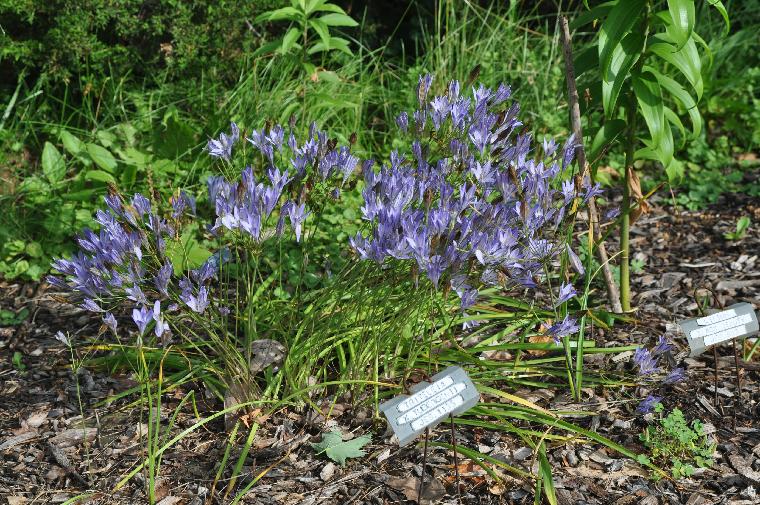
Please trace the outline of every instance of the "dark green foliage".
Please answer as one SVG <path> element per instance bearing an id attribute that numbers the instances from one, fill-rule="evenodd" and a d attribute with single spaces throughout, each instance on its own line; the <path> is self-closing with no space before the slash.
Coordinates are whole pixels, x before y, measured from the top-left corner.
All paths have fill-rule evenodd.
<path id="1" fill-rule="evenodd" d="M 261 33 L 251 29 L 250 24 L 256 16 L 267 9 L 280 4 L 278 0 L 261 0 L 242 2 L 226 0 L 204 0 L 189 2 L 181 0 L 51 0 L 47 1 L 25 0 L 0 0 L 0 68 L 8 86 L 15 85 L 15 76 L 24 70 L 31 79 L 41 76 L 51 82 L 68 82 L 78 75 L 91 75 L 95 85 L 110 74 L 109 66 L 118 74 L 132 72 L 138 77 L 150 76 L 163 69 L 177 70 L 178 75 L 197 77 L 208 65 L 234 72 L 237 66 L 232 63 L 257 46 Z"/>

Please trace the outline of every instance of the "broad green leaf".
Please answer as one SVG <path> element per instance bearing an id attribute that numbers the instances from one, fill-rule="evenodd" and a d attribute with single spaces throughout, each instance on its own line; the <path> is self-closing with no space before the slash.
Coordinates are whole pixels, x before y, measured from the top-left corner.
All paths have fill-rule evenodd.
<path id="1" fill-rule="evenodd" d="M 601 4 L 588 11 L 584 12 L 575 18 L 569 25 L 570 29 L 574 30 L 587 24 L 597 19 L 605 18 L 617 3 L 617 0 L 616 1 L 612 1 Z"/>
<path id="2" fill-rule="evenodd" d="M 349 41 L 340 37 L 331 37 L 331 49 L 336 49 L 350 56 L 353 56 L 353 52 L 349 49 Z"/>
<path id="3" fill-rule="evenodd" d="M 38 258 L 42 257 L 43 253 L 43 249 L 40 243 L 35 241 L 30 243 L 26 245 L 25 250 L 26 254 L 33 258 Z"/>
<path id="4" fill-rule="evenodd" d="M 662 95 L 660 86 L 655 76 L 650 72 L 644 72 L 639 75 L 633 76 L 633 88 L 641 111 L 650 133 L 654 147 L 659 146 L 663 139 L 664 121 L 664 113 Z"/>
<path id="5" fill-rule="evenodd" d="M 666 172 L 668 179 L 671 184 L 679 184 L 683 180 L 685 173 L 685 169 L 684 164 L 680 161 L 674 158 L 671 162 L 666 168 Z"/>
<path id="6" fill-rule="evenodd" d="M 49 182 L 52 184 L 59 182 L 65 177 L 66 171 L 65 161 L 56 147 L 49 142 L 45 142 L 41 158 L 41 162 L 43 173 Z"/>
<path id="7" fill-rule="evenodd" d="M 332 71 L 320 71 L 316 73 L 320 81 L 321 80 L 332 83 L 341 83 L 340 79 L 336 73 Z"/>
<path id="8" fill-rule="evenodd" d="M 598 45 L 601 76 L 607 78 L 614 48 L 621 43 L 623 38 L 633 27 L 638 22 L 646 4 L 646 0 L 627 0 L 623 1 L 619 1 L 610 12 L 600 28 Z"/>
<path id="9" fill-rule="evenodd" d="M 292 27 L 288 31 L 282 39 L 282 43 L 280 49 L 282 53 L 287 53 L 291 49 L 298 38 L 301 34 L 301 32 L 298 28 Z"/>
<path id="10" fill-rule="evenodd" d="M 101 182 L 106 183 L 116 183 L 115 178 L 109 173 L 105 171 L 101 170 L 90 170 L 85 173 L 85 180 Z"/>
<path id="11" fill-rule="evenodd" d="M 284 7 L 282 8 L 265 12 L 255 18 L 255 23 L 287 20 L 296 21 L 300 19 L 302 15 L 300 11 L 292 7 Z"/>
<path id="12" fill-rule="evenodd" d="M 684 147 L 686 139 L 686 135 L 684 126 L 682 122 L 678 116 L 673 110 L 666 106 L 665 105 L 664 110 L 665 118 L 673 125 L 677 127 L 680 133 L 680 148 Z"/>
<path id="13" fill-rule="evenodd" d="M 586 72 L 593 69 L 598 68 L 599 64 L 598 51 L 596 47 L 590 46 L 577 55 L 574 60 L 574 66 L 575 76 L 579 77 Z"/>
<path id="14" fill-rule="evenodd" d="M 668 8 L 671 18 L 672 23 L 670 27 L 674 40 L 679 48 L 683 47 L 691 36 L 694 27 L 695 19 L 695 11 L 694 0 L 668 0 Z"/>
<path id="15" fill-rule="evenodd" d="M 321 6 L 326 3 L 326 0 L 306 0 L 303 4 L 303 8 L 304 12 L 308 15 L 312 13 L 315 9 Z"/>
<path id="16" fill-rule="evenodd" d="M 351 17 L 344 14 L 336 13 L 332 13 L 321 16 L 319 20 L 327 26 L 349 27 L 353 27 L 359 24 L 353 19 Z"/>
<path id="17" fill-rule="evenodd" d="M 323 12 L 332 12 L 347 15 L 344 9 L 337 5 L 330 3 L 326 3 L 322 5 L 314 8 L 314 11 Z"/>
<path id="18" fill-rule="evenodd" d="M 655 145 L 650 139 L 641 139 L 646 147 L 636 151 L 634 155 L 634 159 L 647 159 L 659 161 L 665 167 L 669 167 L 673 160 L 674 146 L 672 132 L 669 123 L 664 123 L 662 131 L 662 137 L 659 145 Z"/>
<path id="19" fill-rule="evenodd" d="M 64 149 L 68 152 L 73 155 L 77 155 L 85 149 L 84 143 L 78 138 L 66 130 L 62 130 L 59 135 L 63 145 Z"/>
<path id="20" fill-rule="evenodd" d="M 607 77 L 603 79 L 602 87 L 603 97 L 603 104 L 606 117 L 611 118 L 614 114 L 617 101 L 622 86 L 634 64 L 638 61 L 644 48 L 645 38 L 643 32 L 631 32 L 614 48 Z"/>
<path id="21" fill-rule="evenodd" d="M 330 49 L 331 45 L 331 38 L 328 26 L 319 19 L 309 19 L 309 25 L 316 31 L 326 48 Z"/>
<path id="22" fill-rule="evenodd" d="M 591 161 L 600 153 L 603 148 L 615 140 L 618 136 L 622 134 L 626 126 L 625 120 L 620 119 L 607 120 L 596 134 L 592 142 L 588 157 Z"/>
<path id="23" fill-rule="evenodd" d="M 730 22 L 727 10 L 721 0 L 708 0 L 708 4 L 713 7 L 716 8 L 723 18 L 725 23 L 724 35 L 730 31 Z"/>
<path id="24" fill-rule="evenodd" d="M 275 40 L 264 44 L 254 51 L 253 56 L 255 57 L 263 55 L 272 53 L 276 51 L 282 47 L 282 40 Z"/>
<path id="25" fill-rule="evenodd" d="M 649 46 L 648 50 L 677 68 L 686 78 L 692 86 L 697 95 L 697 101 L 701 98 L 703 90 L 703 83 L 701 73 L 701 61 L 697 52 L 695 42 L 691 39 L 679 50 L 671 43 L 666 35 L 662 34 L 658 34 L 652 37 L 654 42 Z"/>
<path id="26" fill-rule="evenodd" d="M 86 146 L 87 151 L 93 162 L 101 168 L 109 172 L 113 173 L 117 167 L 117 162 L 111 152 L 99 145 L 92 143 L 88 143 Z"/>
<path id="27" fill-rule="evenodd" d="M 100 143 L 107 148 L 111 148 L 117 138 L 112 132 L 105 130 L 99 130 L 96 132 L 96 136 Z"/>
<path id="28" fill-rule="evenodd" d="M 676 99 L 684 108 L 687 112 L 692 123 L 692 137 L 698 137 L 701 131 L 702 125 L 702 117 L 697 107 L 697 103 L 689 93 L 676 81 L 668 76 L 662 74 L 657 70 L 647 66 L 645 69 L 655 75 L 662 88 Z"/>
<path id="29" fill-rule="evenodd" d="M 345 442 L 342 439 L 342 435 L 338 430 L 323 434 L 322 442 L 309 444 L 319 453 L 324 452 L 330 459 L 344 466 L 347 458 L 355 458 L 364 456 L 366 453 L 362 448 L 371 441 L 370 435 L 364 435 Z"/>
<path id="30" fill-rule="evenodd" d="M 186 270 L 200 267 L 211 255 L 211 252 L 199 244 L 195 237 L 195 231 L 191 229 L 187 229 L 178 240 L 167 241 L 166 246 L 166 255 L 172 263 L 175 275 L 179 275 Z"/>
<path id="31" fill-rule="evenodd" d="M 99 191 L 103 191 L 101 190 L 88 189 L 84 190 L 71 192 L 66 192 L 61 195 L 61 199 L 68 201 L 76 201 L 80 202 L 89 201 L 93 199 Z"/>

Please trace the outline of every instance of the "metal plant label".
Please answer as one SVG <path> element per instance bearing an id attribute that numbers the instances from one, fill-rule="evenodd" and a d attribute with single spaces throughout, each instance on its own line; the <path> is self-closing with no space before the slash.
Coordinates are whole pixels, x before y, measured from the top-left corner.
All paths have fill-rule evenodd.
<path id="1" fill-rule="evenodd" d="M 456 366 L 452 366 L 433 376 L 433 382 L 422 382 L 412 387 L 412 395 L 400 395 L 380 405 L 380 409 L 386 416 L 391 427 L 398 438 L 400 446 L 404 446 L 416 438 L 427 428 L 433 427 L 450 415 L 459 415 L 477 404 L 480 394 L 463 368 Z"/>
<path id="2" fill-rule="evenodd" d="M 729 307 L 725 310 L 703 317 L 686 320 L 678 323 L 686 336 L 691 350 L 691 357 L 696 356 L 702 353 L 709 347 L 740 337 L 752 335 L 760 329 L 757 316 L 751 303 L 739 303 Z"/>

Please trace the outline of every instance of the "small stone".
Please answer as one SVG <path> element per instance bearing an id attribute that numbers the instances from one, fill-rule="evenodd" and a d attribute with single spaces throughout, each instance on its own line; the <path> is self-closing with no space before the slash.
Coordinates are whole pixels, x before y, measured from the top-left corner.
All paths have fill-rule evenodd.
<path id="1" fill-rule="evenodd" d="M 565 455 L 567 462 L 571 467 L 575 467 L 579 465 L 579 460 L 574 450 L 568 450 Z"/>
<path id="2" fill-rule="evenodd" d="M 513 452 L 513 459 L 518 461 L 522 461 L 530 457 L 533 453 L 532 449 L 525 447 L 521 447 Z"/>
<path id="3" fill-rule="evenodd" d="M 324 466 L 320 472 L 320 477 L 324 482 L 329 481 L 333 476 L 335 472 L 336 467 L 331 461 Z"/>

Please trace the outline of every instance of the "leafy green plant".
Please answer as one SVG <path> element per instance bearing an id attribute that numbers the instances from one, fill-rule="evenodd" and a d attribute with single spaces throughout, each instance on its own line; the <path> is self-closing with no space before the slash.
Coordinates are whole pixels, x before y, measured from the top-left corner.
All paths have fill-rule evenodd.
<path id="1" fill-rule="evenodd" d="M 737 221 L 734 231 L 725 233 L 724 238 L 734 241 L 740 240 L 744 238 L 748 229 L 750 228 L 751 221 L 749 216 L 741 216 Z"/>
<path id="2" fill-rule="evenodd" d="M 257 55 L 275 51 L 282 54 L 286 54 L 293 50 L 300 51 L 303 68 L 310 75 L 314 75 L 317 69 L 315 65 L 307 60 L 309 56 L 319 53 L 328 53 L 332 51 L 339 51 L 353 57 L 348 40 L 331 33 L 331 28 L 340 27 L 353 27 L 359 25 L 341 7 L 326 0 L 291 0 L 291 6 L 284 7 L 263 13 L 256 18 L 256 22 L 290 21 L 292 25 L 280 39 L 267 43 L 257 50 Z M 319 72 L 318 76 L 329 78 L 327 73 Z M 316 33 L 318 39 L 313 38 L 312 33 Z"/>
<path id="3" fill-rule="evenodd" d="M 629 231 L 633 212 L 635 217 L 646 203 L 631 190 L 639 185 L 634 166 L 635 160 L 650 160 L 660 163 L 672 182 L 678 182 L 684 175 L 684 164 L 675 157 L 676 146 L 700 135 L 703 123 L 697 104 L 704 94 L 703 63 L 698 46 L 702 47 L 709 61 L 711 54 L 707 45 L 695 30 L 695 0 L 616 0 L 599 4 L 579 16 L 573 23 L 574 28 L 596 21 L 599 25 L 597 43 L 578 55 L 575 65 L 578 75 L 583 76 L 592 90 L 591 99 L 603 112 L 603 120 L 594 135 L 589 153 L 592 160 L 616 141 L 621 141 L 625 151 L 625 161 L 620 231 L 621 304 L 624 310 L 630 310 L 630 262 Z M 722 14 L 727 31 L 729 27 L 728 14 L 721 1 L 707 2 Z M 692 129 L 688 133 L 680 118 L 688 114 Z M 641 120 L 646 127 L 646 133 L 639 126 Z"/>
<path id="4" fill-rule="evenodd" d="M 332 460 L 344 466 L 347 458 L 358 458 L 364 456 L 366 453 L 362 448 L 370 442 L 372 437 L 365 435 L 344 441 L 340 431 L 336 430 L 327 433 L 324 433 L 320 442 L 311 444 L 312 448 L 319 454 L 323 453 Z"/>
<path id="5" fill-rule="evenodd" d="M 712 457 L 717 444 L 710 444 L 704 432 L 703 425 L 697 418 L 688 424 L 681 409 L 673 409 L 667 416 L 663 416 L 664 406 L 659 402 L 655 407 L 655 411 L 658 416 L 654 424 L 647 426 L 639 438 L 649 450 L 653 461 L 670 465 L 673 478 L 678 479 L 691 476 L 694 472 L 695 466 L 701 468 L 709 468 L 713 463 Z M 642 455 L 638 458 L 640 462 L 649 463 L 648 457 Z"/>
<path id="6" fill-rule="evenodd" d="M 12 312 L 14 311 L 4 309 L 0 309 L 0 326 L 12 326 L 21 324 L 29 315 L 29 311 L 26 307 L 16 312 Z"/>

